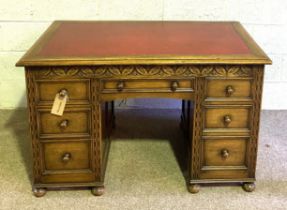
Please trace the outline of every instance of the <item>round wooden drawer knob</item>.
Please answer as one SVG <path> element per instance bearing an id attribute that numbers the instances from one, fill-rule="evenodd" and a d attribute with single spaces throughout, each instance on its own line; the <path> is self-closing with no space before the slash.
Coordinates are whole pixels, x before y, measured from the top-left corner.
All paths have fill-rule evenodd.
<path id="1" fill-rule="evenodd" d="M 179 86 L 179 83 L 176 81 L 172 81 L 171 84 L 171 89 L 172 91 L 176 91 Z"/>
<path id="2" fill-rule="evenodd" d="M 224 123 L 227 127 L 232 121 L 231 116 L 229 115 L 225 115 L 224 118 Z"/>
<path id="3" fill-rule="evenodd" d="M 69 121 L 68 120 L 65 120 L 61 121 L 59 125 L 61 129 L 64 129 L 68 127 Z"/>
<path id="4" fill-rule="evenodd" d="M 59 96 L 62 97 L 68 96 L 68 91 L 65 89 L 61 89 L 59 92 Z"/>
<path id="5" fill-rule="evenodd" d="M 62 161 L 65 162 L 66 162 L 70 161 L 71 157 L 71 154 L 69 153 L 65 153 L 62 157 Z"/>
<path id="6" fill-rule="evenodd" d="M 232 95 L 235 91 L 233 87 L 231 86 L 227 86 L 225 92 L 226 90 L 226 96 L 228 97 L 232 96 Z"/>
<path id="7" fill-rule="evenodd" d="M 222 149 L 221 152 L 222 159 L 223 158 L 225 159 L 229 157 L 229 151 L 227 149 Z"/>
<path id="8" fill-rule="evenodd" d="M 125 85 L 123 81 L 121 81 L 117 83 L 117 89 L 118 91 L 122 91 L 123 90 Z"/>

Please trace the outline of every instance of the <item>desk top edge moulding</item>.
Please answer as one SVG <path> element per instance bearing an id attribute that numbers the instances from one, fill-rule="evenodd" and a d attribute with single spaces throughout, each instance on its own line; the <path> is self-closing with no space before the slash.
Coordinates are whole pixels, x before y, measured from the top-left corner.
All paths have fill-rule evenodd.
<path id="1" fill-rule="evenodd" d="M 114 107 L 114 100 L 139 97 L 170 98 L 182 100 L 182 106 L 180 126 L 186 140 L 186 152 L 188 176 L 186 181 L 188 190 L 192 193 L 198 193 L 201 184 L 210 183 L 242 183 L 244 191 L 251 192 L 255 189 L 255 178 L 262 91 L 264 72 L 264 65 L 273 63 L 255 42 L 239 22 L 161 21 L 55 21 L 15 65 L 25 67 L 25 71 L 30 132 L 33 157 L 33 192 L 35 196 L 42 197 L 48 189 L 84 187 L 91 188 L 92 193 L 98 196 L 104 193 L 105 171 L 109 153 L 111 134 L 116 127 Z"/>

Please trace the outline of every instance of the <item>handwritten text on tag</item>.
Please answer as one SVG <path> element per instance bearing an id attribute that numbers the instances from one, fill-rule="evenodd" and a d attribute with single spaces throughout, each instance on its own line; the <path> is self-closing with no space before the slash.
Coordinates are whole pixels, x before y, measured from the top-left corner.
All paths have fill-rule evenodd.
<path id="1" fill-rule="evenodd" d="M 58 116 L 62 116 L 64 111 L 68 96 L 67 95 L 63 96 L 60 96 L 60 95 L 58 92 L 55 97 L 53 105 L 51 110 L 51 114 L 58 115 Z"/>

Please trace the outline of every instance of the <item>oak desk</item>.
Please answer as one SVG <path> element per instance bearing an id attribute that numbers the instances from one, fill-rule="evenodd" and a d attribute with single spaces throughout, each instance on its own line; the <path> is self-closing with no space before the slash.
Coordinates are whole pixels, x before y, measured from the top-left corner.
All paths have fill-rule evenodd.
<path id="1" fill-rule="evenodd" d="M 181 121 L 182 127 L 188 138 L 189 156 L 189 173 L 188 188 L 190 192 L 197 193 L 201 183 L 214 183 L 241 182 L 246 191 L 254 191 L 255 174 L 264 65 L 272 62 L 252 39 L 238 22 L 111 22 L 55 21 L 25 55 L 18 61 L 17 66 L 25 66 L 30 127 L 33 152 L 34 196 L 43 196 L 48 188 L 69 187 L 91 187 L 94 195 L 101 195 L 104 191 L 104 177 L 109 148 L 109 135 L 114 126 L 113 100 L 122 98 L 147 97 L 175 98 L 183 100 Z M 63 115 L 59 116 L 50 113 L 55 96 L 67 100 Z M 194 104 L 194 109 L 190 107 L 191 100 Z"/>

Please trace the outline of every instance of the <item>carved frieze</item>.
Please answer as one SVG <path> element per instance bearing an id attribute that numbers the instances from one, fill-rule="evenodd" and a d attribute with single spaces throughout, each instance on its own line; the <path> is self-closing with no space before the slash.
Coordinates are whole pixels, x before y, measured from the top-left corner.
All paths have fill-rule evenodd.
<path id="1" fill-rule="evenodd" d="M 252 77 L 252 67 L 250 66 L 236 65 L 232 66 L 228 65 L 181 65 L 159 66 L 155 65 L 152 66 L 148 65 L 123 65 L 121 66 L 82 66 L 74 67 L 76 66 L 67 67 L 69 66 L 57 67 L 38 67 L 35 73 L 37 78 L 57 78 L 61 77 L 94 78 L 110 78 L 114 77 L 119 78 L 119 77 L 126 78 L 135 78 L 148 77 L 152 78 L 161 77 L 205 77 L 209 76 L 216 77 Z"/>

